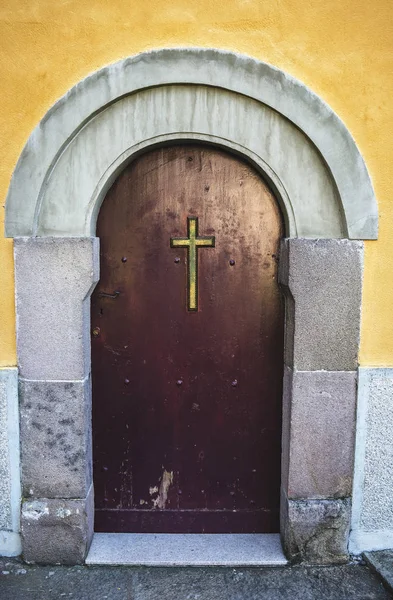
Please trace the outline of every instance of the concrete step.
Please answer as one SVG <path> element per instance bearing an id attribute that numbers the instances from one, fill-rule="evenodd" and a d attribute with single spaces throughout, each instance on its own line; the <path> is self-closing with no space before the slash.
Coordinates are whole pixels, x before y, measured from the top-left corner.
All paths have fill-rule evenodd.
<path id="1" fill-rule="evenodd" d="M 160 534 L 104 533 L 95 533 L 86 563 L 90 565 L 164 566 L 282 566 L 288 564 L 281 546 L 279 534 Z"/>

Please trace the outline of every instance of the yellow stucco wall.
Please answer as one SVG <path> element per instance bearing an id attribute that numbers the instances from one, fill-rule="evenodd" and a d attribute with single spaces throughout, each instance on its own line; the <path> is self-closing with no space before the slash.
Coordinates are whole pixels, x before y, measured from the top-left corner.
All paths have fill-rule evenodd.
<path id="1" fill-rule="evenodd" d="M 360 362 L 364 365 L 393 365 L 393 109 L 393 28 L 391 0 L 328 0 L 225 0 L 165 1 L 149 0 L 2 0 L 0 7 L 0 70 L 1 90 L 0 119 L 0 193 L 3 205 L 13 169 L 24 144 L 32 130 L 51 105 L 81 78 L 106 64 L 151 48 L 182 46 L 217 47 L 250 55 L 279 67 L 302 81 L 322 97 L 341 117 L 357 141 L 372 177 L 380 207 L 380 236 L 378 241 L 366 243 L 364 290 Z M 15 325 L 11 242 L 0 235 L 0 366 L 15 365 Z"/>

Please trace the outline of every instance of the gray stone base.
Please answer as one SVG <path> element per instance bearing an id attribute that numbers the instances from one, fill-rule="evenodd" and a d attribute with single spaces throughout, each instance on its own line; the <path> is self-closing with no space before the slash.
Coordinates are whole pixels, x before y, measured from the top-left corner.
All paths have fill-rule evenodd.
<path id="1" fill-rule="evenodd" d="M 93 533 L 93 523 L 94 505 L 92 487 L 86 499 L 67 500 L 53 499 L 39 499 L 22 503 L 22 521 L 23 557 L 27 563 L 54 564 L 83 564 L 90 545 Z"/>
<path id="2" fill-rule="evenodd" d="M 313 564 L 336 564 L 348 562 L 348 552 L 347 548 L 350 520 L 350 512 L 351 506 L 350 499 L 338 499 L 336 500 L 289 500 L 284 510 L 287 513 L 283 515 L 284 526 L 282 531 L 284 546 L 288 556 L 293 560 L 303 561 Z"/>

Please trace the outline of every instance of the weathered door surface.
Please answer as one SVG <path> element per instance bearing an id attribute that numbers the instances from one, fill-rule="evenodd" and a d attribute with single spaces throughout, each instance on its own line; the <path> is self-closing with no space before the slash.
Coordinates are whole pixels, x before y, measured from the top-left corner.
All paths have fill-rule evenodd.
<path id="1" fill-rule="evenodd" d="M 277 532 L 279 506 L 283 345 L 283 307 L 277 283 L 277 255 L 283 224 L 274 197 L 252 167 L 229 154 L 209 146 L 181 145 L 157 149 L 139 157 L 123 171 L 107 194 L 99 215 L 97 233 L 101 240 L 101 277 L 92 299 L 93 450 L 96 512 L 95 531 L 135 532 Z"/>

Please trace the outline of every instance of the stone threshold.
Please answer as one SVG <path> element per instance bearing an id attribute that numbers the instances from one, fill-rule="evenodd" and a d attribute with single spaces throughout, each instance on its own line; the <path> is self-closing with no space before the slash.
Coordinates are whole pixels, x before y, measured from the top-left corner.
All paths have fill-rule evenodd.
<path id="1" fill-rule="evenodd" d="M 122 533 L 95 533 L 86 561 L 87 565 L 117 565 L 171 567 L 176 566 L 229 566 L 234 567 L 257 566 L 282 566 L 288 564 L 282 549 L 279 534 L 160 534 L 148 533 L 144 534 Z"/>

